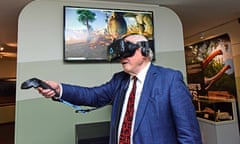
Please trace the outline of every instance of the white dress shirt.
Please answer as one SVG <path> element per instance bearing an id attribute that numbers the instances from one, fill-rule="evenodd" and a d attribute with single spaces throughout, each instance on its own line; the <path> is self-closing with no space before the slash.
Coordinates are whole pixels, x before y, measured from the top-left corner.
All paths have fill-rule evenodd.
<path id="1" fill-rule="evenodd" d="M 135 120 L 136 115 L 138 106 L 140 99 L 141 94 L 144 83 L 145 78 L 148 70 L 150 66 L 150 62 L 136 77 L 137 77 L 136 89 L 134 105 L 134 110 L 132 123 L 131 134 L 131 144 L 132 144 L 132 140 L 133 132 L 134 128 Z M 122 109 L 122 112 L 120 118 L 118 132 L 118 141 L 119 143 L 119 138 L 121 131 L 121 129 L 124 117 L 126 112 L 127 106 L 128 101 L 131 90 L 133 85 L 133 81 L 132 77 L 130 77 L 130 81 L 129 86 L 126 93 Z"/>

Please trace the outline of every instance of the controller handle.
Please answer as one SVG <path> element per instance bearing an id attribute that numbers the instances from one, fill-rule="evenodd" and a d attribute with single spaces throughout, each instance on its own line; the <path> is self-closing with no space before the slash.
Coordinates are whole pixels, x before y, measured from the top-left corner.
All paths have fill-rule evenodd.
<path id="1" fill-rule="evenodd" d="M 25 81 L 21 84 L 21 89 L 37 88 L 40 87 L 44 89 L 50 89 L 54 91 L 55 92 L 55 96 L 51 98 L 53 99 L 51 100 L 58 101 L 59 101 L 59 95 L 56 91 L 55 89 L 54 89 L 49 85 L 45 82 L 37 78 L 33 78 L 29 79 Z"/>

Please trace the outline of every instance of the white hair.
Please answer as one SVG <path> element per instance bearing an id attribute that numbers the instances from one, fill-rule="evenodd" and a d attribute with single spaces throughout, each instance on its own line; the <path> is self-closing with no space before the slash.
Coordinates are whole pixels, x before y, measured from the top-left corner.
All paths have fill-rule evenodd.
<path id="1" fill-rule="evenodd" d="M 153 59 L 153 52 L 151 48 L 147 48 L 149 49 L 148 56 L 151 62 Z"/>
<path id="2" fill-rule="evenodd" d="M 137 43 L 143 41 L 148 41 L 146 37 L 142 35 L 138 34 L 133 34 L 126 36 L 124 39 L 125 41 L 129 41 L 136 44 Z"/>

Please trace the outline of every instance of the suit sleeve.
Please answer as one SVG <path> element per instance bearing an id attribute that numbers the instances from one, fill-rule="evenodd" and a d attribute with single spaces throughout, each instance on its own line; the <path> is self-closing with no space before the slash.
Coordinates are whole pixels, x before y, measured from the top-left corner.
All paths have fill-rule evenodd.
<path id="1" fill-rule="evenodd" d="M 171 95 L 171 102 L 172 112 L 174 119 L 175 125 L 176 125 L 178 141 L 182 144 L 189 143 L 197 144 L 201 144 L 201 137 L 199 125 L 196 116 L 195 108 L 192 101 L 192 97 L 183 80 L 183 78 L 182 74 L 178 71 L 176 72 L 175 72 L 172 78 L 171 89 L 170 87 Z"/>
<path id="2" fill-rule="evenodd" d="M 119 83 L 119 81 L 116 76 L 115 74 L 112 79 L 104 84 L 94 87 L 87 87 L 75 85 L 66 84 L 62 84 L 62 95 L 61 99 L 62 99 L 76 105 L 82 105 L 89 106 L 100 107 L 105 105 L 110 104 L 113 98 L 114 92 L 116 88 L 117 83 Z"/>

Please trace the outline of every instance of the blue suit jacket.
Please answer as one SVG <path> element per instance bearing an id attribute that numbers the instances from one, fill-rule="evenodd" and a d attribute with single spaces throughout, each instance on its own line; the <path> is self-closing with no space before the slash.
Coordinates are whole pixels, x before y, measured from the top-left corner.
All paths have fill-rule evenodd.
<path id="1" fill-rule="evenodd" d="M 178 71 L 158 66 L 151 65 L 147 73 L 138 108 L 136 115 L 136 119 L 134 129 L 133 140 L 133 144 L 202 144 L 199 126 L 196 117 L 195 109 L 192 102 L 192 98 L 184 82 L 183 81 L 182 74 Z M 86 105 L 91 106 L 100 107 L 112 103 L 112 110 L 110 132 L 110 144 L 117 144 L 117 136 L 118 122 L 122 107 L 122 100 L 128 87 L 129 75 L 124 72 L 114 74 L 111 80 L 104 84 L 96 87 L 91 88 L 85 87 L 62 84 L 63 90 L 62 99 L 78 105 Z"/>

